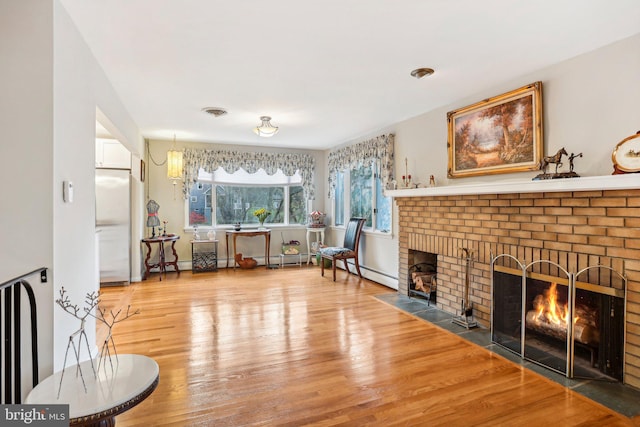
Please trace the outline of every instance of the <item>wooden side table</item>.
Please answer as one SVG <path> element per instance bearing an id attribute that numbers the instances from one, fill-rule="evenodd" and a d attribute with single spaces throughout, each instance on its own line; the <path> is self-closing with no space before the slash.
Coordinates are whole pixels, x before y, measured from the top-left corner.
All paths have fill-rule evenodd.
<path id="1" fill-rule="evenodd" d="M 325 227 L 307 227 L 306 237 L 307 247 L 307 266 L 310 262 L 311 258 L 310 241 L 310 236 L 313 232 L 315 235 L 316 242 L 320 242 L 324 243 L 325 239 Z"/>
<path id="2" fill-rule="evenodd" d="M 168 235 L 166 236 L 157 236 L 153 238 L 146 238 L 141 240 L 147 246 L 147 255 L 144 262 L 145 264 L 145 273 L 143 279 L 144 280 L 148 277 L 152 268 L 159 268 L 161 273 L 160 278 L 160 282 L 162 279 L 162 273 L 166 273 L 166 266 L 173 266 L 176 272 L 180 273 L 178 265 L 178 256 L 175 247 L 175 242 L 181 237 L 176 235 Z M 157 243 L 159 247 L 159 258 L 158 263 L 149 263 L 152 251 L 151 244 L 153 243 Z M 167 242 L 171 242 L 171 248 L 174 259 L 173 261 L 166 261 L 165 254 L 165 248 L 164 244 Z"/>
<path id="3" fill-rule="evenodd" d="M 27 396 L 25 400 L 25 404 L 69 404 L 70 426 L 116 426 L 115 416 L 128 410 L 146 399 L 157 387 L 159 380 L 159 365 L 152 359 L 143 355 L 123 354 L 112 360 L 113 366 L 107 361 L 100 368 L 95 378 L 89 359 L 80 364 L 86 385 L 86 393 L 84 388 L 82 378 L 76 373 L 78 368 L 75 364 L 66 368 L 61 382 L 62 371 L 55 373 L 38 384 Z M 97 360 L 93 363 L 97 368 Z"/>
<path id="4" fill-rule="evenodd" d="M 229 236 L 233 237 L 232 238 L 233 248 L 233 265 L 234 271 L 237 263 L 235 259 L 236 253 L 236 240 L 238 236 L 248 237 L 263 236 L 265 237 L 265 264 L 266 268 L 269 268 L 270 249 L 270 238 L 271 230 L 267 229 L 263 230 L 249 229 L 247 230 L 241 230 L 237 231 L 233 230 L 226 230 L 225 234 L 226 240 L 227 260 L 226 267 L 229 268 Z"/>

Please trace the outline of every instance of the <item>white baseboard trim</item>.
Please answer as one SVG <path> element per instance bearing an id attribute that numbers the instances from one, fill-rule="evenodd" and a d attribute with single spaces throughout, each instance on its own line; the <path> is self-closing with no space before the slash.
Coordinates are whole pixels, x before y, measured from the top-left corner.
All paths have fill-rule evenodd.
<path id="1" fill-rule="evenodd" d="M 398 290 L 398 278 L 392 278 L 383 274 L 368 269 L 361 266 L 361 271 L 364 277 L 370 280 L 395 290 Z"/>
<path id="2" fill-rule="evenodd" d="M 376 271 L 361 265 L 360 267 L 363 277 L 367 279 L 375 282 L 395 290 L 398 290 L 398 279 Z M 192 270 L 192 261 L 180 261 L 178 263 L 180 270 Z M 224 259 L 218 259 L 218 268 L 226 268 L 226 258 Z M 253 257 L 258 261 L 258 265 L 264 266 L 264 257 Z M 355 267 L 353 263 L 349 263 L 350 271 L 355 273 Z M 303 253 L 303 264 L 306 265 L 306 255 Z M 229 268 L 233 268 L 233 261 L 229 260 Z M 344 270 L 341 264 L 339 264 L 338 269 Z M 277 263 L 272 261 L 270 264 L 279 264 L 279 259 Z M 324 269 L 329 271 L 332 269 Z"/>
<path id="3" fill-rule="evenodd" d="M 385 286 L 398 291 L 398 279 L 385 274 L 366 267 L 367 266 L 360 265 L 360 269 L 363 277 L 367 279 Z M 350 272 L 357 274 L 354 264 L 351 262 L 349 262 L 349 266 Z M 342 263 L 338 263 L 337 268 L 344 271 L 344 266 L 343 268 Z M 325 276 L 327 271 L 331 271 L 331 269 L 325 268 Z"/>

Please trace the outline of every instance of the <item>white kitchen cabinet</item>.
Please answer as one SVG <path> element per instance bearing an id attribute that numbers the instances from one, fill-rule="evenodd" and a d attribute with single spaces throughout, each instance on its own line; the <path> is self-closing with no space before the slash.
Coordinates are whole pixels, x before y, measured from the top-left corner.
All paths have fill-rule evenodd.
<path id="1" fill-rule="evenodd" d="M 95 166 L 98 168 L 108 168 L 131 169 L 131 154 L 127 148 L 122 145 L 119 141 L 111 139 L 106 139 L 96 138 L 96 153 Z"/>

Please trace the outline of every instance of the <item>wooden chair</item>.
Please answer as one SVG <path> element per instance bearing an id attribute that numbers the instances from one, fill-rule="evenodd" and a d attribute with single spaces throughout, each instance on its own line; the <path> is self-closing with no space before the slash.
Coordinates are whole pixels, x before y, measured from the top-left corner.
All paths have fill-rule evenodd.
<path id="1" fill-rule="evenodd" d="M 343 260 L 346 272 L 350 272 L 347 261 L 349 259 L 354 259 L 354 264 L 359 277 L 362 278 L 359 266 L 358 254 L 361 232 L 365 222 L 365 218 L 351 218 L 348 223 L 345 232 L 344 242 L 342 247 L 327 247 L 320 250 L 321 257 L 320 261 L 321 269 L 321 275 L 324 276 L 324 259 L 332 260 L 333 277 L 333 281 L 336 281 L 336 265 L 338 260 Z"/>

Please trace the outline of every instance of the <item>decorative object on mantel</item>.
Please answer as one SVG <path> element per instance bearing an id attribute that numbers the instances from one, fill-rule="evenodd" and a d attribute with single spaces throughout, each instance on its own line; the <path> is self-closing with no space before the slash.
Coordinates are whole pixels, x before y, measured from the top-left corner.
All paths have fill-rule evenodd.
<path id="1" fill-rule="evenodd" d="M 636 173 L 640 172 L 640 130 L 637 133 L 626 138 L 617 144 L 612 154 L 613 167 L 614 169 L 613 175 L 631 173 Z"/>
<path id="2" fill-rule="evenodd" d="M 542 124 L 542 82 L 536 82 L 523 87 L 447 113 L 448 131 L 448 177 L 453 178 L 537 170 L 542 156 L 543 129 Z"/>
<path id="3" fill-rule="evenodd" d="M 564 178 L 572 178 L 579 177 L 579 175 L 573 171 L 575 158 L 582 157 L 583 153 L 574 154 L 573 152 L 569 155 L 564 147 L 557 151 L 553 156 L 544 156 L 540 164 L 540 168 L 543 172 L 532 179 L 535 180 L 540 180 Z M 562 156 L 567 156 L 569 161 L 569 172 L 558 172 L 558 168 L 563 166 L 562 160 Z M 555 173 L 548 173 L 547 170 L 549 164 L 555 164 Z"/>
<path id="4" fill-rule="evenodd" d="M 477 322 L 473 318 L 473 307 L 469 297 L 470 291 L 470 271 L 473 260 L 473 250 L 466 248 L 461 248 L 458 250 L 463 252 L 463 257 L 461 257 L 465 262 L 465 276 L 464 297 L 461 302 L 461 312 L 460 316 L 452 318 L 452 322 L 468 329 L 477 327 Z"/>
<path id="5" fill-rule="evenodd" d="M 434 175 L 430 175 L 429 182 L 429 187 L 435 187 L 436 185 L 435 179 Z"/>
<path id="6" fill-rule="evenodd" d="M 402 177 L 402 181 L 404 189 L 405 188 L 410 188 L 411 186 L 411 180 L 412 178 L 410 174 L 408 174 L 408 160 L 409 159 L 405 158 L 405 173 Z"/>

